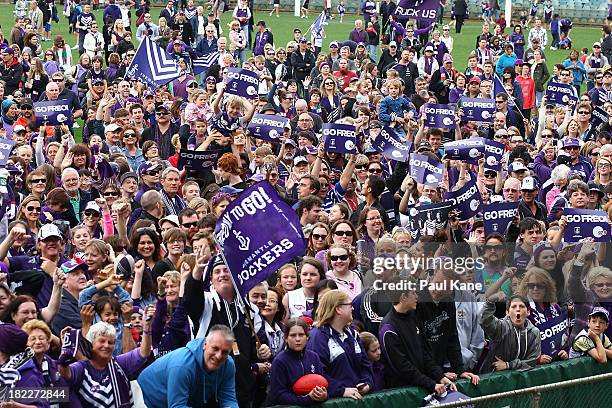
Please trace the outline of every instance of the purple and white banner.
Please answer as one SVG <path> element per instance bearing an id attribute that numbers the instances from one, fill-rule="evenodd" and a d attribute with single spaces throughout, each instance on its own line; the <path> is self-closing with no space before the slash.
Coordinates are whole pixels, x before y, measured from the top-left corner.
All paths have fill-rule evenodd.
<path id="1" fill-rule="evenodd" d="M 238 68 L 228 68 L 227 81 L 225 92 L 228 94 L 244 97 L 248 99 L 253 99 L 257 97 L 258 93 L 259 83 L 260 81 L 258 75 L 254 72 Z"/>
<path id="2" fill-rule="evenodd" d="M 184 169 L 195 171 L 201 171 L 210 170 L 216 165 L 218 158 L 224 153 L 221 150 L 197 151 L 185 149 L 180 149 L 179 158 L 177 165 L 178 169 Z"/>
<path id="3" fill-rule="evenodd" d="M 609 219 L 606 212 L 597 210 L 593 210 L 566 208 L 563 211 L 567 220 L 567 224 L 564 231 L 564 238 L 565 242 L 579 242 L 585 238 L 592 238 L 596 242 L 610 242 L 611 227 L 609 223 Z"/>
<path id="4" fill-rule="evenodd" d="M 415 241 L 420 235 L 432 235 L 435 230 L 446 228 L 449 214 L 452 209 L 453 205 L 451 202 L 443 202 L 441 203 L 428 203 L 409 208 L 408 212 L 409 216 L 409 222 L 408 229 L 411 236 Z"/>
<path id="5" fill-rule="evenodd" d="M 477 187 L 475 179 L 471 179 L 466 182 L 464 186 L 458 190 L 445 193 L 444 199 L 453 203 L 453 208 L 459 211 L 458 219 L 463 220 L 467 220 L 481 212 L 482 208 L 482 200 L 480 192 Z"/>
<path id="6" fill-rule="evenodd" d="M 403 162 L 408 161 L 409 155 L 412 145 L 410 142 L 402 140 L 393 129 L 387 126 L 384 126 L 379 135 L 372 142 L 372 147 L 383 154 L 387 159 Z"/>
<path id="7" fill-rule="evenodd" d="M 444 173 L 444 164 L 437 160 L 431 158 L 428 156 L 415 153 L 410 154 L 409 165 L 409 173 L 411 177 L 415 179 L 418 183 L 433 186 L 437 186 L 442 182 Z"/>
<path id="8" fill-rule="evenodd" d="M 494 118 L 494 114 L 496 110 L 495 100 L 482 98 L 472 98 L 462 97 L 459 102 L 463 114 L 461 118 L 462 121 L 487 122 L 492 123 Z"/>
<path id="9" fill-rule="evenodd" d="M 8 139 L 1 139 L 0 142 L 0 167 L 5 167 L 12 150 L 15 144 L 15 141 Z"/>
<path id="10" fill-rule="evenodd" d="M 437 21 L 440 7 L 440 0 L 400 0 L 393 15 L 402 20 L 409 19 L 419 19 L 431 21 Z"/>
<path id="11" fill-rule="evenodd" d="M 546 89 L 546 101 L 557 105 L 566 106 L 573 110 L 578 100 L 578 99 L 575 95 L 575 91 L 574 87 L 570 84 L 564 84 L 556 82 L 549 82 L 549 83 Z"/>
<path id="12" fill-rule="evenodd" d="M 138 47 L 130 65 L 126 71 L 125 78 L 139 80 L 153 90 L 161 87 L 177 78 L 181 75 L 179 71 L 177 61 L 154 42 L 150 38 L 149 36 L 145 36 L 143 40 Z"/>
<path id="13" fill-rule="evenodd" d="M 478 164 L 479 159 L 484 155 L 485 149 L 485 139 L 478 137 L 468 139 L 450 142 L 444 144 L 445 154 L 445 158 L 452 160 L 459 160 L 473 164 Z"/>
<path id="14" fill-rule="evenodd" d="M 61 125 L 65 124 L 71 127 L 73 116 L 68 100 L 60 99 L 62 100 L 39 102 L 33 103 L 33 107 L 37 126 L 42 126 L 43 124 L 49 126 Z"/>
<path id="15" fill-rule="evenodd" d="M 505 202 L 501 203 L 483 204 L 483 211 L 484 231 L 486 237 L 491 233 L 496 233 L 505 234 L 508 226 L 518 212 L 518 206 L 519 202 Z"/>
<path id="16" fill-rule="evenodd" d="M 248 126 L 248 131 L 256 138 L 274 142 L 278 142 L 280 138 L 284 133 L 284 129 L 290 126 L 289 122 L 289 118 L 281 117 L 281 116 L 256 113 L 253 117 Z"/>
<path id="17" fill-rule="evenodd" d="M 331 153 L 352 154 L 357 153 L 357 144 L 355 127 L 351 125 L 330 123 L 324 123 L 322 127 L 322 136 L 324 143 L 324 150 Z"/>
<path id="18" fill-rule="evenodd" d="M 590 123 L 591 123 L 591 129 L 595 129 L 603 123 L 607 123 L 608 121 L 608 115 L 606 111 L 600 107 L 595 107 L 592 112 Z"/>
<path id="19" fill-rule="evenodd" d="M 439 128 L 444 128 L 455 129 L 455 107 L 451 105 L 439 104 L 430 104 L 428 103 L 424 105 L 425 122 L 424 123 L 426 127 Z"/>
<path id="20" fill-rule="evenodd" d="M 542 354 L 554 357 L 563 349 L 567 340 L 569 332 L 570 322 L 568 316 L 567 311 L 562 309 L 558 315 L 540 322 L 537 327 L 540 329 L 541 351 Z"/>
<path id="21" fill-rule="evenodd" d="M 485 155 L 485 162 L 484 166 L 485 170 L 493 170 L 498 172 L 501 171 L 502 165 L 501 161 L 503 156 L 505 152 L 505 146 L 503 143 L 497 142 L 493 140 L 485 139 L 484 153 Z"/>
<path id="22" fill-rule="evenodd" d="M 214 234 L 216 241 L 220 246 L 237 287 L 241 295 L 245 296 L 251 288 L 264 280 L 281 266 L 297 256 L 305 256 L 305 246 L 304 237 L 297 213 L 287 204 L 280 199 L 274 188 L 266 181 L 262 181 L 242 192 L 226 209 L 217 222 Z"/>

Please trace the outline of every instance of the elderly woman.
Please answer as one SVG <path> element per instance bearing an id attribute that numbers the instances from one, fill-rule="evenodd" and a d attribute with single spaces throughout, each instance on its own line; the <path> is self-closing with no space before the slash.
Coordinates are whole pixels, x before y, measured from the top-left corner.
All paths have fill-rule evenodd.
<path id="1" fill-rule="evenodd" d="M 130 385 L 130 380 L 135 380 L 138 375 L 148 364 L 151 351 L 150 320 L 145 319 L 143 323 L 143 331 L 142 342 L 139 348 L 118 356 L 114 358 L 112 354 L 117 337 L 115 329 L 112 325 L 102 322 L 92 325 L 87 334 L 87 340 L 92 344 L 90 359 L 71 362 L 71 355 L 70 344 L 62 346 L 62 353 L 58 359 L 60 375 L 65 379 L 72 392 L 76 394 L 82 406 L 90 406 L 121 407 L 133 405 L 133 397 Z M 64 334 L 71 329 L 67 328 L 62 332 L 62 338 L 65 338 Z"/>
<path id="2" fill-rule="evenodd" d="M 572 342 L 577 333 L 585 327 L 589 314 L 594 306 L 600 306 L 612 312 L 612 272 L 609 268 L 601 266 L 594 267 L 589 270 L 583 280 L 582 272 L 584 265 L 597 256 L 597 248 L 594 242 L 583 242 L 580 251 L 573 261 L 571 272 L 567 281 L 566 288 L 570 297 L 574 302 L 576 323 L 574 324 L 570 338 Z M 608 337 L 612 336 L 612 326 L 609 326 L 605 332 Z"/>

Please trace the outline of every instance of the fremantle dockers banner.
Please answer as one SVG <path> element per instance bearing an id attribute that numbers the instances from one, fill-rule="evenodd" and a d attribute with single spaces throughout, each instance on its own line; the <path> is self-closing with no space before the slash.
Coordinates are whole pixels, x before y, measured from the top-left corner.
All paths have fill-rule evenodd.
<path id="1" fill-rule="evenodd" d="M 418 183 L 427 185 L 438 186 L 442 181 L 444 173 L 444 164 L 425 155 L 424 155 L 414 153 L 410 155 L 409 166 L 409 172 L 412 178 L 414 178 Z"/>
<path id="2" fill-rule="evenodd" d="M 485 204 L 483 207 L 483 211 L 484 231 L 486 237 L 491 233 L 499 233 L 504 235 L 508 226 L 518 212 L 518 206 L 519 202 L 505 202 L 503 203 L 499 203 Z"/>
<path id="3" fill-rule="evenodd" d="M 452 160 L 460 160 L 472 164 L 478 164 L 479 159 L 482 157 L 485 151 L 485 139 L 478 137 L 468 139 L 450 142 L 444 144 L 445 154 L 445 158 Z"/>
<path id="4" fill-rule="evenodd" d="M 188 170 L 197 171 L 211 170 L 215 166 L 220 155 L 224 152 L 220 150 L 208 151 L 198 151 L 183 149 L 181 149 L 177 166 L 180 169 L 184 168 Z"/>
<path id="5" fill-rule="evenodd" d="M 482 208 L 482 200 L 480 192 L 477 187 L 475 179 L 471 179 L 465 183 L 465 184 L 460 190 L 445 193 L 444 199 L 453 203 L 453 209 L 460 211 L 458 217 L 461 220 L 467 220 L 480 212 Z"/>
<path id="6" fill-rule="evenodd" d="M 418 239 L 421 235 L 432 235 L 436 229 L 444 229 L 447 225 L 449 214 L 453 206 L 451 202 L 443 202 L 441 203 L 432 203 L 422 204 L 408 209 L 409 221 L 408 229 L 411 236 L 414 240 Z"/>
<path id="7" fill-rule="evenodd" d="M 260 81 L 258 75 L 251 71 L 238 68 L 229 68 L 228 71 L 227 82 L 225 92 L 228 94 L 244 97 L 248 99 L 253 99 L 257 97 L 258 93 L 259 83 Z"/>
<path id="8" fill-rule="evenodd" d="M 455 107 L 451 105 L 439 104 L 430 104 L 428 103 L 424 105 L 425 121 L 425 126 L 435 128 L 444 128 L 455 129 Z"/>
<path id="9" fill-rule="evenodd" d="M 324 150 L 331 153 L 352 154 L 357 153 L 357 144 L 355 127 L 351 125 L 328 123 L 322 125 L 322 137 L 324 141 Z"/>
<path id="10" fill-rule="evenodd" d="M 484 170 L 493 170 L 497 172 L 501 171 L 502 165 L 501 161 L 503 156 L 505 152 L 505 144 L 491 140 L 485 139 L 484 154 L 485 152 L 485 159 Z"/>
<path id="11" fill-rule="evenodd" d="M 62 100 L 39 102 L 33 103 L 33 107 L 37 126 L 41 126 L 44 124 L 50 126 L 61 125 L 65 124 L 71 127 L 73 115 L 68 100 Z"/>
<path id="12" fill-rule="evenodd" d="M 280 137 L 284 134 L 284 129 L 289 126 L 289 118 L 285 118 L 280 116 L 256 113 L 253 117 L 248 126 L 248 131 L 256 138 L 274 142 L 278 142 Z"/>
<path id="13" fill-rule="evenodd" d="M 546 101 L 553 103 L 557 105 L 566 106 L 573 110 L 578 100 L 578 99 L 575 95 L 575 90 L 573 86 L 569 84 L 565 84 L 554 82 L 548 84 L 546 91 Z"/>
<path id="14" fill-rule="evenodd" d="M 610 242 L 611 227 L 609 223 L 609 219 L 607 213 L 603 211 L 567 208 L 563 209 L 564 215 L 567 219 L 567 224 L 564 231 L 564 240 L 567 242 L 578 242 L 585 238 L 592 238 L 596 242 Z"/>
<path id="15" fill-rule="evenodd" d="M 494 118 L 494 114 L 496 110 L 494 99 L 476 98 L 472 98 L 462 97 L 459 102 L 463 114 L 461 118 L 462 121 L 468 121 L 492 123 Z"/>
<path id="16" fill-rule="evenodd" d="M 383 154 L 387 159 L 403 162 L 408 161 L 409 155 L 412 145 L 410 142 L 401 139 L 393 129 L 385 125 L 377 137 L 372 142 L 372 147 Z"/>

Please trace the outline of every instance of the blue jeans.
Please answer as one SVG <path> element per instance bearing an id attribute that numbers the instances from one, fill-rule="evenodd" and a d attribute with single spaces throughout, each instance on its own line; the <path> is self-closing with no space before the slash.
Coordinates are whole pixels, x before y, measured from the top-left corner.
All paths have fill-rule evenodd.
<path id="1" fill-rule="evenodd" d="M 558 32 L 552 32 L 553 41 L 551 45 L 553 47 L 558 47 L 559 42 L 560 40 L 560 36 Z"/>
<path id="2" fill-rule="evenodd" d="M 536 106 L 540 107 L 542 99 L 544 92 L 540 91 L 536 91 Z"/>
<path id="3" fill-rule="evenodd" d="M 368 45 L 367 47 L 367 51 L 369 56 L 372 61 L 377 61 L 377 46 L 375 45 Z"/>

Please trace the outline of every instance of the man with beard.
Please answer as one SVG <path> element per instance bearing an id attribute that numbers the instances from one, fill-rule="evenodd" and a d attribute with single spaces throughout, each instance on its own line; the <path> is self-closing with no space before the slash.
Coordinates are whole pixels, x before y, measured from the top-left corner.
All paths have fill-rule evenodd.
<path id="1" fill-rule="evenodd" d="M 178 125 L 171 122 L 170 104 L 159 105 L 155 110 L 155 117 L 156 121 L 155 125 L 148 127 L 143 131 L 141 139 L 141 144 L 148 140 L 154 141 L 158 144 L 160 157 L 164 160 L 166 160 L 175 153 L 175 149 L 171 143 L 171 139 L 174 134 L 178 133 L 179 127 Z"/>
<path id="2" fill-rule="evenodd" d="M 333 72 L 334 77 L 340 85 L 340 89 L 344 92 L 346 88 L 350 85 L 351 80 L 354 78 L 358 78 L 355 72 L 349 70 L 348 60 L 345 58 L 339 58 L 338 65 L 339 69 Z"/>
<path id="3" fill-rule="evenodd" d="M 22 239 L 25 233 L 16 229 L 12 229 L 4 240 L 0 245 L 0 258 L 7 266 L 13 282 L 15 283 L 17 276 L 13 274 L 24 271 L 34 272 L 37 278 L 41 279 L 36 284 L 38 290 L 34 290 L 29 294 L 33 296 L 39 308 L 44 308 L 49 304 L 54 284 L 53 279 L 57 266 L 67 261 L 63 254 L 64 240 L 59 228 L 53 224 L 44 224 L 40 229 L 37 236 L 37 247 L 39 255 L 31 256 L 27 255 L 21 256 L 7 257 L 8 252 L 16 240 Z"/>
<path id="4" fill-rule="evenodd" d="M 62 186 L 68 195 L 70 204 L 66 212 L 66 217 L 70 222 L 71 228 L 76 226 L 82 221 L 81 216 L 88 202 L 91 201 L 91 197 L 89 193 L 80 190 L 80 177 L 78 172 L 75 168 L 67 167 L 62 173 L 61 178 Z"/>
<path id="5" fill-rule="evenodd" d="M 286 138 L 283 144 L 279 153 L 278 160 L 278 166 L 279 178 L 286 180 L 290 175 L 297 146 L 296 142 L 292 139 Z"/>
<path id="6" fill-rule="evenodd" d="M 19 117 L 15 122 L 15 126 L 21 125 L 22 126 L 27 127 L 28 124 L 35 119 L 33 111 L 33 102 L 31 98 L 24 98 L 22 104 L 21 102 L 20 109 L 21 113 Z"/>
<path id="7" fill-rule="evenodd" d="M 416 110 L 419 111 L 422 106 L 426 103 L 429 97 L 427 88 L 428 86 L 428 81 L 424 77 L 418 76 L 415 81 L 415 93 L 410 96 L 410 100 L 412 101 L 414 105 Z"/>
<path id="8" fill-rule="evenodd" d="M 502 275 L 507 266 L 506 263 L 506 242 L 504 236 L 498 233 L 491 233 L 486 237 L 483 255 L 484 263 L 481 268 L 477 263 L 474 273 L 474 282 L 482 285 L 482 290 L 477 294 L 478 300 L 482 300 L 484 296 L 484 291 L 496 282 Z M 510 281 L 506 281 L 502 285 L 500 289 L 508 296 L 512 293 Z"/>
<path id="9" fill-rule="evenodd" d="M 417 65 L 413 61 L 415 54 L 415 49 L 409 48 L 402 50 L 400 60 L 396 66 L 392 67 L 399 73 L 399 78 L 403 80 L 404 86 L 404 94 L 407 98 L 415 92 L 415 80 L 419 75 Z"/>

